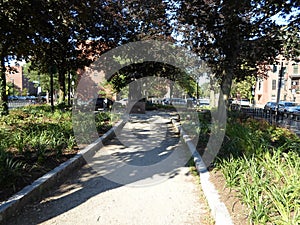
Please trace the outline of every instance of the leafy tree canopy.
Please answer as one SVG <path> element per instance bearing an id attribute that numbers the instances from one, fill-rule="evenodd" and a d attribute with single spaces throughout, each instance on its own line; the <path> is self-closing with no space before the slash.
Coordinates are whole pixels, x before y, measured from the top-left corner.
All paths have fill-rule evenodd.
<path id="1" fill-rule="evenodd" d="M 247 1 L 227 0 L 229 1 L 209 0 L 203 0 L 197 1 L 176 1 L 176 6 L 174 10 L 177 12 L 174 18 L 179 21 L 177 31 L 182 35 L 184 44 L 189 47 L 208 63 L 219 82 L 226 99 L 229 95 L 233 78 L 242 79 L 250 75 L 255 75 L 259 71 L 257 65 L 262 65 L 272 63 L 277 55 L 281 52 L 283 45 L 281 26 L 277 25 L 273 19 L 273 16 L 290 13 L 295 6 L 299 6 L 299 2 L 296 4 L 291 1 L 259 1 L 257 0 Z"/>

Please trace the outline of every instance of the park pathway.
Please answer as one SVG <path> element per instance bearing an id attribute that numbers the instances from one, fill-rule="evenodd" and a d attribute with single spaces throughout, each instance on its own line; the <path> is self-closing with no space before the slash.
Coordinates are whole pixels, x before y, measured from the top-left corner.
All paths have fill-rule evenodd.
<path id="1" fill-rule="evenodd" d="M 167 225 L 202 224 L 203 215 L 208 213 L 200 199 L 200 187 L 198 178 L 190 173 L 190 168 L 185 165 L 189 158 L 188 150 L 180 144 L 178 135 L 174 131 L 170 122 L 170 115 L 161 113 L 148 113 L 144 115 L 132 115 L 122 130 L 115 138 L 110 141 L 96 153 L 93 159 L 88 159 L 86 165 L 69 175 L 64 183 L 57 187 L 41 200 L 25 207 L 21 213 L 11 218 L 8 224 L 19 225 L 44 224 L 71 225 L 91 225 L 95 224 L 112 225 Z"/>

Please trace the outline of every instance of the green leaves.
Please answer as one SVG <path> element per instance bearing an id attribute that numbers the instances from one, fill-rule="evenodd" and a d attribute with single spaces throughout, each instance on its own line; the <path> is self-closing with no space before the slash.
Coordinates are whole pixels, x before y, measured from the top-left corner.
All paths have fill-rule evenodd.
<path id="1" fill-rule="evenodd" d="M 286 14 L 290 14 L 293 8 L 289 1 L 283 1 L 279 3 L 276 1 L 242 1 L 238 2 L 234 0 L 213 2 L 203 1 L 177 1 L 179 6 L 175 14 L 177 19 L 180 23 L 177 27 L 177 32 L 180 34 L 184 44 L 195 52 L 208 63 L 216 77 L 220 82 L 223 94 L 229 96 L 233 77 L 242 80 L 248 76 L 255 76 L 262 73 L 262 70 L 259 70 L 258 65 L 269 64 L 274 61 L 276 56 L 281 52 L 283 44 L 287 39 L 282 37 L 281 31 L 281 27 L 273 21 L 272 17 L 281 13 Z M 288 46 L 289 53 L 293 50 L 297 43 L 296 38 L 290 38 Z M 289 27 L 297 27 L 289 23 Z M 296 7 L 300 8 L 298 2 Z M 263 72 L 265 76 L 267 71 Z"/>
<path id="2" fill-rule="evenodd" d="M 216 161 L 217 165 L 224 175 L 226 182 L 229 187 L 238 191 L 240 200 L 247 205 L 250 210 L 249 217 L 252 224 L 300 224 L 300 163 L 299 159 L 300 151 L 297 147 L 300 140 L 297 136 L 284 129 L 275 127 L 263 122 L 253 120 L 249 120 L 242 124 L 231 121 L 227 126 L 227 142 L 224 143 L 220 158 Z"/>
<path id="3" fill-rule="evenodd" d="M 73 128 L 71 111 L 62 110 L 56 109 L 52 114 L 50 105 L 42 105 L 40 106 L 31 106 L 13 110 L 11 111 L 10 115 L 0 117 L 0 188 L 13 187 L 16 183 L 24 180 L 43 169 L 49 169 L 49 164 L 44 168 L 44 164 L 50 163 L 54 164 L 60 162 L 62 158 L 66 158 L 70 152 L 75 153 L 74 148 L 77 144 L 73 132 Z M 95 123 L 98 130 L 101 134 L 107 131 L 111 126 L 111 118 L 109 113 L 104 112 L 97 114 Z M 84 125 L 84 121 L 81 121 L 82 125 Z"/>

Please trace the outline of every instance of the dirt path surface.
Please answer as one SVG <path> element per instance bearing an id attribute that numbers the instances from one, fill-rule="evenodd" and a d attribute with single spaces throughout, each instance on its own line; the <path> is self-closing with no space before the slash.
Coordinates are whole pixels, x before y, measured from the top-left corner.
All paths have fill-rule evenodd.
<path id="1" fill-rule="evenodd" d="M 197 178 L 190 173 L 190 168 L 185 166 L 189 157 L 188 150 L 181 145 L 178 137 L 174 132 L 170 123 L 170 117 L 166 114 L 157 115 L 151 114 L 131 117 L 121 132 L 112 140 L 91 158 L 87 159 L 88 164 L 66 178 L 66 182 L 56 188 L 47 196 L 40 201 L 27 206 L 17 215 L 10 219 L 7 225 L 54 224 L 74 224 L 90 225 L 97 224 L 109 225 L 142 225 L 146 224 L 153 225 L 161 225 L 168 224 L 177 225 L 191 224 L 195 225 L 202 224 L 204 215 L 208 213 L 204 203 L 200 201 L 200 186 Z"/>

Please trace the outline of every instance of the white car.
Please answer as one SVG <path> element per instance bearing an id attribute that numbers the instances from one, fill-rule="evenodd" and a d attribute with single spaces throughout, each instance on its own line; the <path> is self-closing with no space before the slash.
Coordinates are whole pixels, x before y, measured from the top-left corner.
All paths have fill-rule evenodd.
<path id="1" fill-rule="evenodd" d="M 240 104 L 241 107 L 251 107 L 251 105 L 250 100 L 246 99 L 241 99 L 239 104 Z"/>
<path id="2" fill-rule="evenodd" d="M 251 105 L 250 100 L 246 99 L 238 99 L 240 100 L 236 100 L 232 101 L 232 105 L 236 105 L 243 108 L 251 107 Z"/>
<path id="3" fill-rule="evenodd" d="M 125 106 L 128 104 L 128 98 L 124 98 L 122 99 L 115 102 L 122 104 L 120 105 Z"/>

